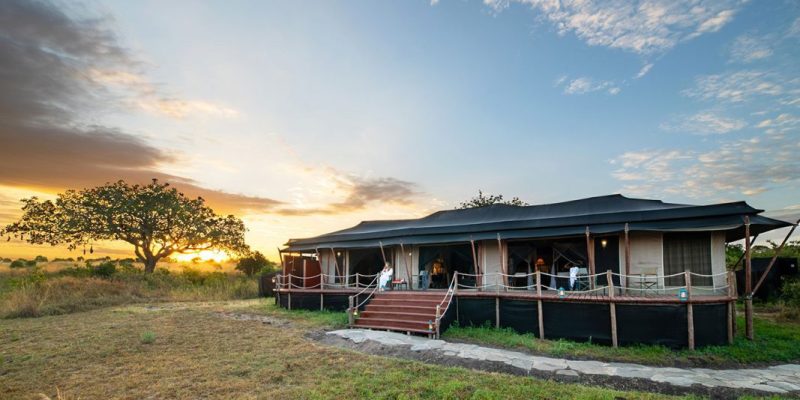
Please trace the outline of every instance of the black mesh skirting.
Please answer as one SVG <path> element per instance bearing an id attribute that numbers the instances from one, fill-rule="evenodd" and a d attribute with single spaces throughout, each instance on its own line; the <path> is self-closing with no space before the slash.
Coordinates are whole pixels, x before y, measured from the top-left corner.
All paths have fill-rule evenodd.
<path id="1" fill-rule="evenodd" d="M 727 345 L 727 303 L 722 304 L 697 304 L 693 305 L 695 340 L 696 347 L 714 345 Z"/>
<path id="2" fill-rule="evenodd" d="M 455 301 L 457 301 L 457 319 L 460 326 L 481 326 L 488 324 L 495 327 L 495 320 L 496 316 L 495 309 L 495 298 L 463 298 L 457 297 Z"/>
<path id="3" fill-rule="evenodd" d="M 609 305 L 600 303 L 578 303 L 556 302 L 543 302 L 543 322 L 546 339 L 557 339 L 561 338 L 576 341 L 590 341 L 594 343 L 611 344 L 611 331 Z"/>
<path id="4" fill-rule="evenodd" d="M 324 294 L 324 301 L 323 305 L 325 310 L 336 311 L 346 311 L 349 305 L 348 300 L 349 295 L 338 295 Z"/>
<path id="5" fill-rule="evenodd" d="M 500 299 L 500 326 L 512 328 L 519 333 L 534 333 L 538 338 L 539 332 L 537 301 L 526 301 L 522 300 Z"/>
<path id="6" fill-rule="evenodd" d="M 641 305 L 627 305 L 620 304 L 616 305 L 617 314 L 618 340 L 621 345 L 641 343 L 662 345 L 672 348 L 683 348 L 688 346 L 687 309 L 686 305 L 681 304 Z M 720 327 L 725 328 L 726 320 L 719 321 Z M 697 324 L 697 316 L 695 310 L 695 327 Z M 693 308 L 697 310 L 697 304 Z"/>

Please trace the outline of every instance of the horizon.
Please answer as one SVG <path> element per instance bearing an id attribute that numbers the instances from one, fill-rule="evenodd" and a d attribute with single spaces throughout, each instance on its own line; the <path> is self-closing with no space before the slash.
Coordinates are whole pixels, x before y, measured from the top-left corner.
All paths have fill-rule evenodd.
<path id="1" fill-rule="evenodd" d="M 122 179 L 134 184 L 159 178 L 193 197 L 202 196 L 217 213 L 238 215 L 248 227 L 247 242 L 272 260 L 287 239 L 313 236 L 350 227 L 364 220 L 417 218 L 453 207 L 482 191 L 539 205 L 615 193 L 673 203 L 696 204 L 743 201 L 774 216 L 800 214 L 800 76 L 796 67 L 800 54 L 800 4 L 793 2 L 702 1 L 565 3 L 558 7 L 535 1 L 430 1 L 400 2 L 336 1 L 313 5 L 278 2 L 201 3 L 112 0 L 75 3 L 9 1 L 0 5 L 0 137 L 5 151 L 0 160 L 0 227 L 20 217 L 20 198 L 52 198 L 63 190 L 87 188 Z M 0 257 L 77 257 L 81 251 L 5 240 L 0 243 Z M 99 243 L 92 256 L 133 257 L 126 244 Z M 785 228 L 757 240 L 782 240 Z"/>

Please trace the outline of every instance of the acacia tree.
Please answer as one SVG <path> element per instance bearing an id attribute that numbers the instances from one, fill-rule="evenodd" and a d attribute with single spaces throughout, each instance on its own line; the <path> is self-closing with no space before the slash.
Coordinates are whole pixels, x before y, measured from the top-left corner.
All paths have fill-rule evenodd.
<path id="1" fill-rule="evenodd" d="M 518 206 L 526 206 L 529 204 L 516 197 L 505 201 L 503 195 L 486 195 L 479 189 L 478 195 L 466 201 L 459 204 L 455 209 L 463 209 L 481 207 L 496 204 L 502 204 Z"/>
<path id="2" fill-rule="evenodd" d="M 19 221 L 5 227 L 1 233 L 15 236 L 33 244 L 67 245 L 70 250 L 89 245 L 96 241 L 118 240 L 133 244 L 136 257 L 144 264 L 146 273 L 153 272 L 158 261 L 175 253 L 186 253 L 214 249 L 236 254 L 245 254 L 249 251 L 244 239 L 245 226 L 241 220 L 233 216 L 220 216 L 207 206 L 202 198 L 191 199 L 165 183 L 160 183 L 154 179 L 149 185 L 130 185 L 122 181 L 80 191 L 70 190 L 60 194 L 55 201 L 41 201 L 35 197 L 23 199 L 22 216 Z"/>

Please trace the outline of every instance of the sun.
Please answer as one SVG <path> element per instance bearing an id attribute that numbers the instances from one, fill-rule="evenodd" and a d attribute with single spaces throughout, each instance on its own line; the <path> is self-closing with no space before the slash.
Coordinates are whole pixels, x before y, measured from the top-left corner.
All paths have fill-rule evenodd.
<path id="1" fill-rule="evenodd" d="M 207 261 L 212 260 L 216 262 L 220 262 L 227 261 L 229 258 L 228 254 L 223 251 L 209 250 L 202 250 L 204 251 L 182 254 L 176 254 L 173 258 L 180 262 L 190 262 L 197 258 L 198 258 L 202 261 Z"/>

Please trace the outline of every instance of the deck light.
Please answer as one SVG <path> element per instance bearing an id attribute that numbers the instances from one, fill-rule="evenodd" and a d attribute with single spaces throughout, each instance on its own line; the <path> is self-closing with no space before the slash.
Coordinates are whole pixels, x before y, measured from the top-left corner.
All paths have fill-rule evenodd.
<path id="1" fill-rule="evenodd" d="M 428 327 L 429 331 L 433 331 L 433 323 L 430 319 L 428 322 Z"/>
<path id="2" fill-rule="evenodd" d="M 602 239 L 604 240 L 601 240 L 601 244 L 602 248 L 606 248 L 606 247 L 608 243 L 606 239 Z"/>
<path id="3" fill-rule="evenodd" d="M 564 298 L 565 296 L 565 289 L 562 287 L 561 286 L 558 290 L 558 294 L 559 298 Z"/>
<path id="4" fill-rule="evenodd" d="M 687 301 L 688 299 L 688 292 L 686 288 L 680 288 L 678 292 L 678 296 L 679 300 L 683 301 Z"/>
<path id="5" fill-rule="evenodd" d="M 358 317 L 358 310 L 356 307 L 353 312 L 353 316 L 356 317 Z"/>
<path id="6" fill-rule="evenodd" d="M 338 257 L 340 257 L 342 255 L 341 252 L 337 252 L 336 255 Z"/>

